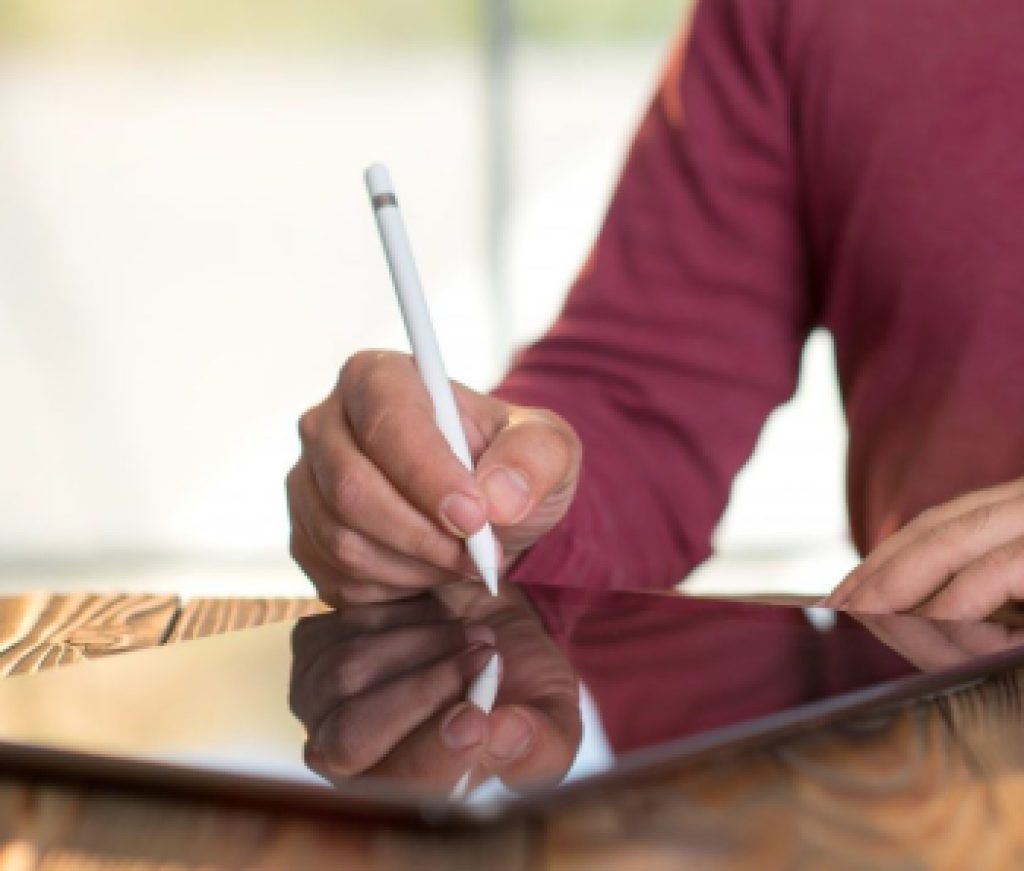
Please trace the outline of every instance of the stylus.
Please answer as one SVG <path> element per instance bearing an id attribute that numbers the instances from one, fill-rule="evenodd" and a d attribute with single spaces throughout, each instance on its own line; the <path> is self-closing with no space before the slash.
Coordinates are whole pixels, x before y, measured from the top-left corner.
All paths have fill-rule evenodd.
<path id="1" fill-rule="evenodd" d="M 473 468 L 472 458 L 443 361 L 406 230 L 398 206 L 389 172 L 383 165 L 376 164 L 365 170 L 365 180 L 416 365 L 432 401 L 436 423 L 456 457 L 472 472 Z M 492 595 L 497 595 L 498 575 L 496 542 L 490 526 L 486 521 L 482 528 L 468 537 L 467 548 L 476 567 Z"/>
<path id="2" fill-rule="evenodd" d="M 499 654 L 494 654 L 480 673 L 471 684 L 467 698 L 470 703 L 474 704 L 486 714 L 491 713 L 497 694 L 500 681 L 501 659 Z M 450 799 L 455 800 L 462 799 L 468 790 L 472 769 L 464 773 L 450 794 Z"/>

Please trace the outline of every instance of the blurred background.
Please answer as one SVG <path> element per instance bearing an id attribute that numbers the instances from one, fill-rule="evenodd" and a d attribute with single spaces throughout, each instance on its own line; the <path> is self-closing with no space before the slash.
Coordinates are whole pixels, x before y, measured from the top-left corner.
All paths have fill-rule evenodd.
<path id="1" fill-rule="evenodd" d="M 634 125 L 647 102 L 669 44 L 689 17 L 688 0 L 180 0 L 5 0 L 0 6 L 0 453 L 0 593 L 34 588 L 173 591 L 187 595 L 304 595 L 310 590 L 288 558 L 283 478 L 298 452 L 295 419 L 328 391 L 344 358 L 361 346 L 406 347 L 362 185 L 361 170 L 375 159 L 391 164 L 453 377 L 481 389 L 496 381 L 510 348 L 537 335 L 553 317 L 593 238 Z M 820 334 L 809 344 L 798 398 L 773 417 L 718 533 L 720 555 L 687 583 L 696 592 L 825 592 L 851 564 L 842 499 L 844 436 L 828 339 Z"/>

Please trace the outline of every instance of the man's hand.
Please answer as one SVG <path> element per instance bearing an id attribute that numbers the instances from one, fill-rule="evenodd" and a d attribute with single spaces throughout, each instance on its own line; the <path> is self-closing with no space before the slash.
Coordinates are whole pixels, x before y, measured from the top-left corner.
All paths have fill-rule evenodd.
<path id="1" fill-rule="evenodd" d="M 855 618 L 877 638 L 923 671 L 935 671 L 952 668 L 979 657 L 992 655 L 1024 645 L 1024 630 L 996 623 L 966 621 L 937 621 L 913 616 L 885 614 L 876 615 L 858 614 Z"/>
<path id="2" fill-rule="evenodd" d="M 926 512 L 878 546 L 859 567 L 855 569 L 821 605 L 827 607 L 870 613 L 913 611 L 934 619 L 979 620 L 987 618 L 1005 604 L 1024 600 L 1024 479 L 973 493 Z"/>
<path id="3" fill-rule="evenodd" d="M 567 511 L 575 490 L 581 455 L 580 443 L 569 425 L 552 412 L 518 407 L 454 384 L 454 392 L 476 466 L 475 475 L 461 465 L 436 427 L 431 401 L 410 357 L 395 353 L 366 351 L 349 358 L 331 395 L 300 418 L 302 454 L 286 480 L 292 528 L 291 554 L 310 577 L 324 601 L 333 605 L 395 599 L 477 575 L 462 540 L 490 521 L 501 546 L 504 568 L 551 528 Z"/>
<path id="4" fill-rule="evenodd" d="M 494 598 L 480 585 L 461 584 L 445 589 L 445 601 L 431 593 L 400 601 L 357 606 L 301 619 L 294 629 L 290 706 L 307 730 L 306 761 L 311 768 L 335 783 L 363 776 L 386 778 L 445 793 L 469 770 L 473 786 L 491 773 L 513 788 L 560 781 L 572 764 L 582 733 L 577 682 L 572 669 L 519 589 L 511 584 Z M 464 699 L 470 682 L 496 652 L 501 656 L 503 672 L 494 709 L 489 715 Z"/>

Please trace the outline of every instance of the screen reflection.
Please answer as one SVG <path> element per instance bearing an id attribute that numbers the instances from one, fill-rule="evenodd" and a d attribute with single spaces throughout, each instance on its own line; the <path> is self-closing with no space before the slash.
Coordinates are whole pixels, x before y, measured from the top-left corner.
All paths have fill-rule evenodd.
<path id="1" fill-rule="evenodd" d="M 510 789 L 558 783 L 568 773 L 582 738 L 580 699 L 575 670 L 521 590 L 509 586 L 496 598 L 477 585 L 464 585 L 413 599 L 355 607 L 302 619 L 294 629 L 290 706 L 308 732 L 304 755 L 308 767 L 335 784 L 361 776 L 397 780 L 435 792 L 450 792 L 468 771 L 470 789 L 492 776 Z M 464 698 L 469 684 L 497 651 L 501 658 L 499 695 L 489 716 Z"/>
<path id="2" fill-rule="evenodd" d="M 1024 630 L 996 623 L 937 623 L 910 616 L 853 617 L 824 612 L 627 591 L 599 592 L 534 585 L 506 586 L 493 599 L 480 584 L 463 584 L 399 602 L 347 607 L 342 611 L 124 654 L 0 680 L 0 764 L 27 764 L 23 745 L 73 752 L 53 755 L 45 771 L 84 770 L 89 777 L 165 784 L 223 795 L 272 795 L 289 802 L 346 808 L 363 801 L 426 815 L 440 808 L 488 814 L 514 795 L 604 771 L 628 771 L 640 761 L 686 758 L 784 729 L 817 725 L 860 704 L 863 711 L 959 685 L 1024 661 Z M 959 695 L 949 704 L 950 720 L 992 737 L 989 754 L 1018 753 L 1021 723 L 1019 690 L 994 692 L 997 703 L 980 703 L 978 692 Z M 467 693 L 475 675 L 495 653 L 501 658 L 500 685 L 490 714 L 466 704 Z M 468 805 L 449 802 L 454 786 L 469 775 Z"/>
<path id="3" fill-rule="evenodd" d="M 1024 644 L 1023 632 L 994 624 L 942 624 L 911 616 L 860 617 L 670 596 L 505 584 L 498 598 L 469 583 L 408 600 L 360 606 L 303 619 L 294 628 L 290 706 L 308 732 L 304 758 L 310 768 L 337 786 L 363 778 L 395 780 L 437 795 L 447 795 L 468 771 L 472 788 L 497 783 L 514 791 L 558 784 L 571 772 L 583 739 L 581 698 L 593 703 L 597 721 L 588 726 L 588 739 L 607 743 L 613 758 L 925 671 L 941 670 Z M 501 682 L 493 710 L 488 715 L 465 700 L 468 686 L 496 651 L 502 660 Z"/>

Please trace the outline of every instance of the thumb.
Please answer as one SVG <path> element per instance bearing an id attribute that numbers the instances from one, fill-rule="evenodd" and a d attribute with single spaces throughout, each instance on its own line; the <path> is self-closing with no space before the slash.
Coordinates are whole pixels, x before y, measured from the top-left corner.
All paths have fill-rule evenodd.
<path id="1" fill-rule="evenodd" d="M 496 532 L 510 555 L 529 546 L 562 518 L 572 500 L 579 472 L 582 451 L 579 440 L 570 426 L 556 414 L 545 410 L 513 408 L 509 414 L 506 425 L 499 430 L 478 460 L 476 471 L 487 505 L 488 518 L 496 528 Z"/>

